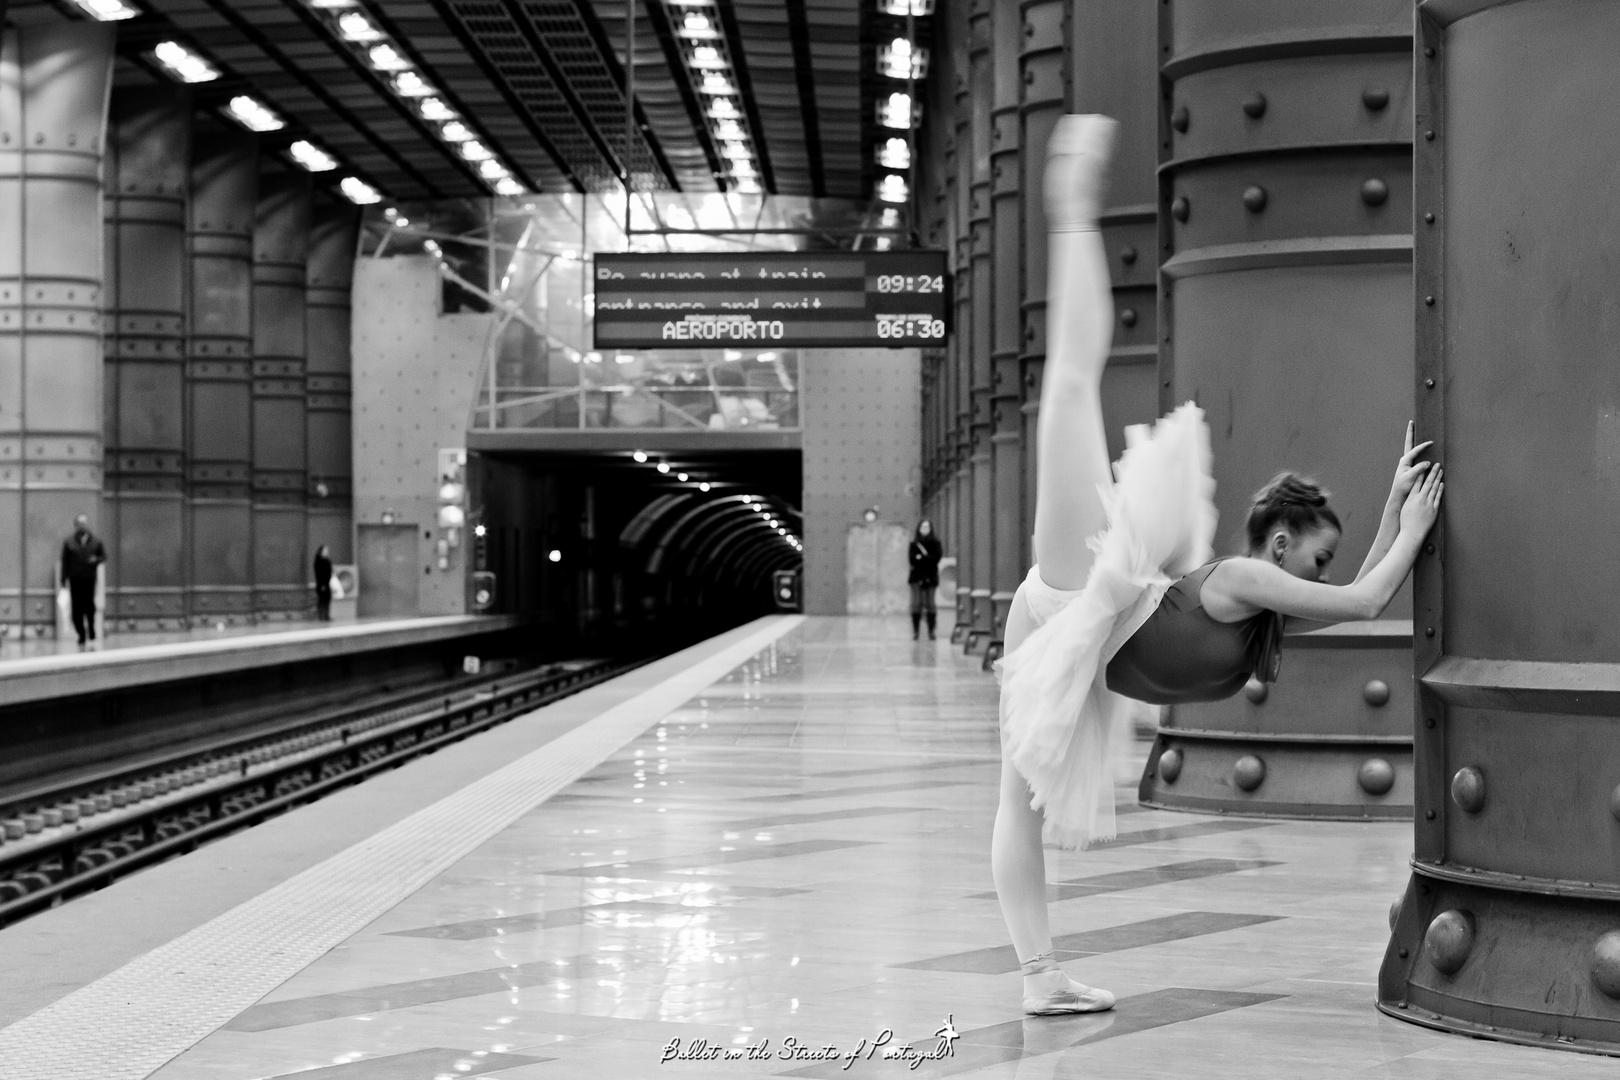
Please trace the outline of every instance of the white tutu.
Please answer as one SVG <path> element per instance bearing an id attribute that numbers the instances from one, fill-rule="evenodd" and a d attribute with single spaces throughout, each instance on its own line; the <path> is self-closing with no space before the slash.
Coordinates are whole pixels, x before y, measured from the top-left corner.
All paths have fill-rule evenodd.
<path id="1" fill-rule="evenodd" d="M 1209 433 L 1200 408 L 1188 402 L 1150 427 L 1136 424 L 1126 429 L 1127 450 L 1114 465 L 1115 485 L 1100 490 L 1109 522 L 1104 532 L 1086 541 L 1097 557 L 1083 589 L 1063 592 L 1047 585 L 1033 566 L 1018 591 L 1037 627 L 1016 650 L 997 662 L 1004 751 L 1032 789 L 1032 807 L 1045 811 L 1045 839 L 1067 849 L 1115 838 L 1114 762 L 1130 748 L 1132 717 L 1142 706 L 1107 689 L 1105 666 L 1151 614 L 1173 582 L 1211 559 L 1216 519 Z"/>

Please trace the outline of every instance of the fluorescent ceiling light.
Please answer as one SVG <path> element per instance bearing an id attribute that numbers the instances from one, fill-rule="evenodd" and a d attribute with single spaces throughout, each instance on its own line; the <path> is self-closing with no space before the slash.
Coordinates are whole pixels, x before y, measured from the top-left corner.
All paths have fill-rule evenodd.
<path id="1" fill-rule="evenodd" d="M 745 139 L 746 134 L 737 120 L 727 119 L 719 122 L 716 126 L 716 133 L 720 139 Z"/>
<path id="2" fill-rule="evenodd" d="M 728 96 L 737 94 L 735 87 L 725 75 L 718 72 L 709 72 L 704 75 L 701 89 L 704 93 L 719 96 Z"/>
<path id="3" fill-rule="evenodd" d="M 492 152 L 480 142 L 476 140 L 468 140 L 460 144 L 458 148 L 464 159 L 473 162 L 482 161 L 493 157 Z"/>
<path id="4" fill-rule="evenodd" d="M 219 77 L 219 71 L 204 60 L 175 41 L 162 41 L 154 48 L 152 55 L 162 67 L 178 80 L 185 83 L 200 83 L 212 81 Z"/>
<path id="5" fill-rule="evenodd" d="M 251 131 L 262 132 L 278 130 L 285 126 L 284 122 L 278 115 L 256 99 L 246 95 L 239 95 L 230 99 L 224 110 L 229 115 Z"/>
<path id="6" fill-rule="evenodd" d="M 454 110 L 447 106 L 443 100 L 437 97 L 426 97 L 421 100 L 418 107 L 421 114 L 425 119 L 432 121 L 447 121 L 455 119 L 457 115 Z"/>
<path id="7" fill-rule="evenodd" d="M 458 121 L 451 121 L 442 127 L 440 133 L 442 138 L 451 142 L 462 142 L 475 138 L 474 133 L 462 123 Z"/>
<path id="8" fill-rule="evenodd" d="M 884 168 L 903 170 L 909 169 L 911 164 L 911 152 L 909 144 L 903 137 L 890 137 L 877 150 L 877 163 Z"/>
<path id="9" fill-rule="evenodd" d="M 909 196 L 909 186 L 904 177 L 891 173 L 883 177 L 877 184 L 877 196 L 880 201 L 892 203 L 905 203 Z"/>
<path id="10" fill-rule="evenodd" d="M 719 38 L 719 33 L 711 19 L 706 15 L 697 11 L 688 11 L 684 17 L 678 32 L 680 36 L 690 39 L 699 40 L 705 40 Z"/>
<path id="11" fill-rule="evenodd" d="M 895 92 L 878 103 L 878 123 L 882 126 L 893 129 L 910 130 L 913 126 L 916 115 L 911 96 L 905 93 Z"/>
<path id="12" fill-rule="evenodd" d="M 343 194 L 352 202 L 359 205 L 373 204 L 380 201 L 381 197 L 380 193 L 373 187 L 357 177 L 350 176 L 343 179 L 339 186 Z"/>
<path id="13" fill-rule="evenodd" d="M 338 164 L 336 159 L 314 144 L 306 140 L 299 140 L 288 146 L 288 152 L 295 162 L 310 172 L 323 172 L 335 169 Z"/>
<path id="14" fill-rule="evenodd" d="M 483 178 L 491 180 L 496 180 L 504 178 L 509 175 L 508 171 L 502 163 L 493 159 L 488 159 L 480 162 L 478 171 Z"/>
<path id="15" fill-rule="evenodd" d="M 692 50 L 690 63 L 693 67 L 699 69 L 722 69 L 728 66 L 716 47 L 699 45 Z"/>
<path id="16" fill-rule="evenodd" d="M 718 120 L 735 119 L 740 117 L 741 113 L 728 98 L 716 98 L 710 106 L 708 114 L 711 118 Z"/>
<path id="17" fill-rule="evenodd" d="M 377 45 L 371 48 L 368 55 L 372 66 L 379 71 L 394 72 L 401 71 L 411 66 L 410 62 L 404 57 L 391 45 L 386 43 Z"/>
<path id="18" fill-rule="evenodd" d="M 525 187 L 515 179 L 507 177 L 501 179 L 496 183 L 495 188 L 497 193 L 504 196 L 520 196 L 528 193 Z"/>
<path id="19" fill-rule="evenodd" d="M 886 45 L 880 46 L 878 52 L 878 67 L 881 74 L 894 79 L 922 79 L 926 73 L 929 56 L 928 50 L 916 47 L 909 39 L 896 37 Z"/>
<path id="20" fill-rule="evenodd" d="M 141 13 L 139 8 L 122 0 L 75 0 L 76 6 L 98 21 L 119 21 L 135 17 Z"/>
<path id="21" fill-rule="evenodd" d="M 425 97 L 435 94 L 436 90 L 429 84 L 415 71 L 404 71 L 395 77 L 393 84 L 395 91 L 403 97 Z"/>
<path id="22" fill-rule="evenodd" d="M 381 40 L 384 35 L 370 21 L 365 14 L 356 11 L 340 16 L 338 23 L 339 32 L 345 40 L 364 43 Z"/>

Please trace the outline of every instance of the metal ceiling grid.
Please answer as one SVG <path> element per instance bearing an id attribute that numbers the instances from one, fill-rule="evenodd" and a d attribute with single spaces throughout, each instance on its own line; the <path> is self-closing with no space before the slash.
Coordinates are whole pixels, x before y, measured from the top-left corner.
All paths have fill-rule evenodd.
<path id="1" fill-rule="evenodd" d="M 773 166 L 776 193 L 814 196 L 815 190 L 809 132 L 819 144 L 819 127 L 813 123 L 813 100 L 807 110 L 796 66 L 787 6 L 780 0 L 730 0 L 752 85 L 754 106 L 760 119 L 760 139 Z"/>
<path id="2" fill-rule="evenodd" d="M 862 104 L 862 9 L 857 0 L 789 0 L 804 5 L 807 16 L 808 40 L 822 148 L 822 170 L 829 195 L 864 197 L 869 193 L 866 187 L 868 142 L 863 136 L 865 119 Z"/>

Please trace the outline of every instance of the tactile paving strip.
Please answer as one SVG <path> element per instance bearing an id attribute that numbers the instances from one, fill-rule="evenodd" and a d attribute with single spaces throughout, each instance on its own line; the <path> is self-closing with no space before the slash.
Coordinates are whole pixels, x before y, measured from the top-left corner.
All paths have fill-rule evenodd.
<path id="1" fill-rule="evenodd" d="M 224 1024 L 275 987 L 354 934 L 537 805 L 601 763 L 655 723 L 802 622 L 804 616 L 781 616 L 711 657 L 641 693 L 501 769 L 133 961 L 0 1032 L 0 1060 L 6 1080 L 140 1080 Z"/>

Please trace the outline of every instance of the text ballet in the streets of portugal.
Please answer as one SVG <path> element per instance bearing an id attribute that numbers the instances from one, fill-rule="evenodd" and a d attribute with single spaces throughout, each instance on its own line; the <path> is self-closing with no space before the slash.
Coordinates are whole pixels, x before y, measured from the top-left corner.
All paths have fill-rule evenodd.
<path id="1" fill-rule="evenodd" d="M 944 251 L 829 252 L 722 254 L 597 254 L 594 263 L 595 348 L 764 347 L 895 347 L 943 345 L 946 339 L 950 298 Z"/>

